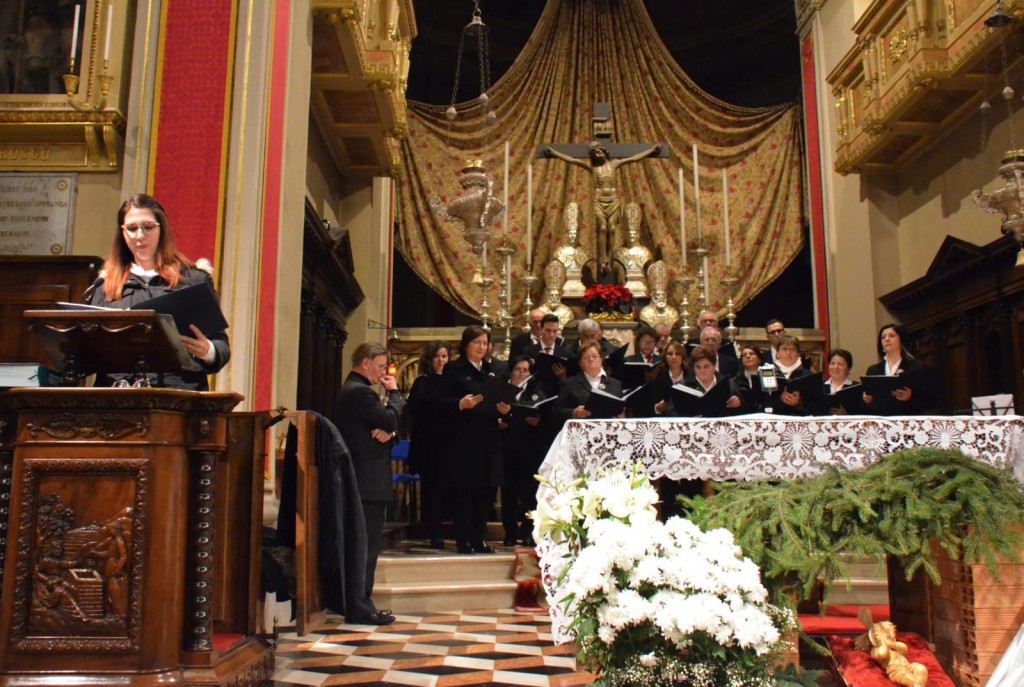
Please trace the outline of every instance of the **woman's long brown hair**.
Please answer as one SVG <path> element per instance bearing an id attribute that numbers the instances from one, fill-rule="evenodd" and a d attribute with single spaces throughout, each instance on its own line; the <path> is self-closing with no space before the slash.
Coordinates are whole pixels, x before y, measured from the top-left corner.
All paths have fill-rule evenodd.
<path id="1" fill-rule="evenodd" d="M 178 251 L 171 226 L 163 208 L 155 198 L 146 194 L 138 194 L 125 200 L 118 212 L 115 233 L 111 248 L 103 267 L 104 273 L 104 281 L 103 288 L 107 301 L 121 300 L 122 289 L 129 274 L 134 257 L 125 240 L 122 227 L 126 213 L 133 208 L 148 209 L 152 211 L 160 227 L 160 237 L 155 257 L 156 270 L 171 287 L 176 286 L 180 279 L 182 269 L 195 267 L 194 263 Z"/>

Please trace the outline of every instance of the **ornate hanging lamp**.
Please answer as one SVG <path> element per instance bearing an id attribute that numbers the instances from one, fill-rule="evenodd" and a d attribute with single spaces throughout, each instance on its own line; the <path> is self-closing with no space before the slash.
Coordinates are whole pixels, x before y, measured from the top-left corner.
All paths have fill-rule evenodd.
<path id="1" fill-rule="evenodd" d="M 992 30 L 1003 32 L 1000 42 L 1003 84 L 1001 95 L 1006 103 L 1010 138 L 1010 149 L 1004 153 L 998 172 L 1003 181 L 1003 187 L 985 195 L 980 188 L 973 191 L 972 196 L 976 204 L 987 212 L 1002 214 L 1001 230 L 1005 234 L 1012 236 L 1021 247 L 1017 256 L 1016 267 L 1024 267 L 1024 149 L 1016 149 L 1013 115 L 1014 90 L 1009 83 L 1009 65 L 1006 43 L 1006 30 L 1017 21 L 999 2 L 993 12 L 984 22 Z M 979 108 L 982 119 L 982 151 L 984 151 L 987 135 L 987 118 L 993 108 L 986 99 Z"/>
<path id="2" fill-rule="evenodd" d="M 496 115 L 491 106 L 490 99 L 486 91 L 491 87 L 490 74 L 490 63 L 488 39 L 489 27 L 483 22 L 479 0 L 473 0 L 474 8 L 470 22 L 462 30 L 457 56 L 454 82 L 450 106 L 446 109 L 446 116 L 449 122 L 454 121 L 459 114 L 455 106 L 457 101 L 462 65 L 463 52 L 466 44 L 475 40 L 479 59 L 480 93 L 477 98 L 477 102 L 483 110 L 488 124 L 496 123 Z"/>

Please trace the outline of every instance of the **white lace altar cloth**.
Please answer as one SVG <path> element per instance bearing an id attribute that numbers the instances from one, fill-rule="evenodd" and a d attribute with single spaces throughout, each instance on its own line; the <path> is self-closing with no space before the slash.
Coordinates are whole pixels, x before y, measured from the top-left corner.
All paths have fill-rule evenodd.
<path id="1" fill-rule="evenodd" d="M 555 440 L 540 469 L 541 476 L 550 477 L 556 471 L 559 480 L 569 480 L 599 469 L 641 463 L 650 478 L 666 476 L 673 479 L 748 480 L 763 478 L 790 479 L 818 474 L 831 465 L 852 469 L 863 468 L 891 453 L 922 446 L 959 449 L 965 454 L 995 466 L 1011 468 L 1019 481 L 1024 482 L 1024 418 L 1017 416 L 942 416 L 888 417 L 866 416 L 790 417 L 764 414 L 718 419 L 661 418 L 647 419 L 569 420 Z M 551 603 L 552 630 L 556 643 L 571 640 L 553 585 L 566 561 L 567 549 L 541 536 L 537 542 L 544 585 Z M 538 490 L 538 499 L 547 498 L 549 489 L 543 483 Z"/>

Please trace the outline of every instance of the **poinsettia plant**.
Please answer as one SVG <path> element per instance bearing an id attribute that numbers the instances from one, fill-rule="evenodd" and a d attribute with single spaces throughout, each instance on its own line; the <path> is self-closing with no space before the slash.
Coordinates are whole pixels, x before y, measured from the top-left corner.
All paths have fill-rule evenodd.
<path id="1" fill-rule="evenodd" d="M 585 291 L 582 302 L 586 313 L 597 314 L 609 312 L 630 313 L 635 309 L 636 303 L 633 295 L 629 289 L 622 285 L 608 284 L 594 284 Z"/>
<path id="2" fill-rule="evenodd" d="M 663 523 L 656 518 L 657 491 L 636 464 L 632 469 L 614 469 L 568 482 L 541 478 L 546 490 L 535 514 L 535 537 L 549 539 L 563 554 L 555 590 L 582 665 L 598 674 L 598 683 L 606 687 L 776 687 L 771 667 L 786 644 L 783 638 L 796 624 L 791 611 L 770 604 L 756 564 L 744 557 L 727 529 L 704 532 L 687 519 L 674 517 Z"/>

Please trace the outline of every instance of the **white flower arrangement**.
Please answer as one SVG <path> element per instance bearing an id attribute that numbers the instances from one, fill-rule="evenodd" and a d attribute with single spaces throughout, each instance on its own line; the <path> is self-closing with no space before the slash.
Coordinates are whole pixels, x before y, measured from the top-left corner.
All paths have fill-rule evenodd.
<path id="1" fill-rule="evenodd" d="M 756 565 L 744 556 L 727 529 L 704 532 L 685 518 L 673 517 L 664 523 L 657 521 L 657 492 L 636 465 L 631 471 L 612 470 L 566 483 L 556 479 L 542 480 L 548 489 L 534 514 L 536 537 L 563 543 L 568 552 L 559 574 L 556 591 L 582 664 L 597 673 L 600 681 L 607 686 L 630 685 L 706 687 L 772 687 L 771 666 L 784 647 L 783 635 L 796 625 L 791 611 L 770 605 Z"/>

